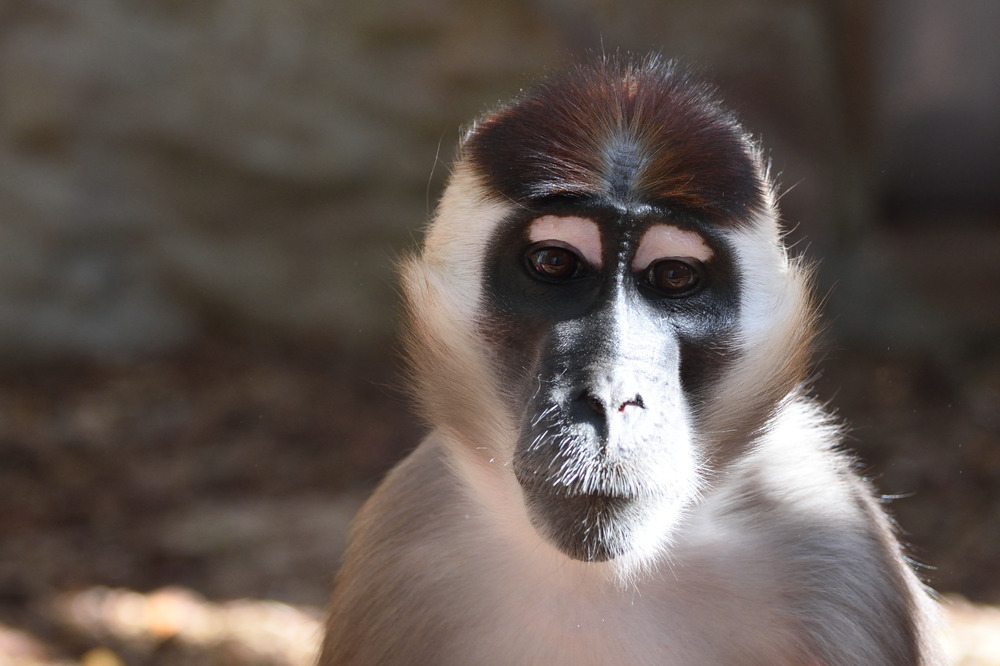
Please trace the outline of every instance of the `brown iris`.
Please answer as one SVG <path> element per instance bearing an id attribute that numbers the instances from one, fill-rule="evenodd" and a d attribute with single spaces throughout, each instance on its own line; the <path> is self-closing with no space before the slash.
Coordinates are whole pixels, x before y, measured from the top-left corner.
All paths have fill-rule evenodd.
<path id="1" fill-rule="evenodd" d="M 701 272 L 698 267 L 688 262 L 677 259 L 665 259 L 656 262 L 649 267 L 646 277 L 648 284 L 665 295 L 674 297 L 684 295 L 696 289 L 701 281 Z"/>
<path id="2" fill-rule="evenodd" d="M 546 279 L 559 281 L 571 279 L 580 272 L 580 258 L 573 252 L 563 247 L 547 246 L 532 251 L 527 257 L 530 265 L 538 275 Z"/>

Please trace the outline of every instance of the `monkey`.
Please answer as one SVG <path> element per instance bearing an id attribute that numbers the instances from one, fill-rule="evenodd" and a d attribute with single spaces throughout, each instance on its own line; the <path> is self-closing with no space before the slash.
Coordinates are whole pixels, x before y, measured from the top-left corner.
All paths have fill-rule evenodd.
<path id="1" fill-rule="evenodd" d="M 936 638 L 937 604 L 911 569 L 887 513 L 843 446 L 842 425 L 810 393 L 811 363 L 818 326 L 810 263 L 789 253 L 780 224 L 773 179 L 759 144 L 722 103 L 716 90 L 672 60 L 628 55 L 602 57 L 549 76 L 474 122 L 463 133 L 446 187 L 419 250 L 400 263 L 407 319 L 404 344 L 412 374 L 413 396 L 431 428 L 424 441 L 388 474 L 356 517 L 336 580 L 318 664 L 341 664 L 905 666 L 943 664 Z"/>

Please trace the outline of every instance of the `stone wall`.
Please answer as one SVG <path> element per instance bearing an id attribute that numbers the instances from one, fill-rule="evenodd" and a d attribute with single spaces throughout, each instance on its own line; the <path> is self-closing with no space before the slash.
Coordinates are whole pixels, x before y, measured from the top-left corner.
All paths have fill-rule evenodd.
<path id="1" fill-rule="evenodd" d="M 785 186 L 784 215 L 834 267 L 855 251 L 857 232 L 871 218 L 870 197 L 856 149 L 863 137 L 872 17 L 864 3 L 772 0 L 637 0 L 623 5 L 595 0 L 526 0 L 489 3 L 446 0 L 349 2 L 342 0 L 14 0 L 0 5 L 0 358 L 74 353 L 114 357 L 188 342 L 211 327 L 258 329 L 266 335 L 321 334 L 348 346 L 389 336 L 395 303 L 393 259 L 411 244 L 438 195 L 460 125 L 546 70 L 587 52 L 652 49 L 693 61 L 716 83 L 767 145 Z"/>

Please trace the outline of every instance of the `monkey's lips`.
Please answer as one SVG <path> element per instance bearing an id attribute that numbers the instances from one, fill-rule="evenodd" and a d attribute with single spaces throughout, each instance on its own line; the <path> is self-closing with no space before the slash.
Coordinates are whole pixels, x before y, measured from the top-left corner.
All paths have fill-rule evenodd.
<path id="1" fill-rule="evenodd" d="M 601 492 L 580 493 L 571 491 L 566 487 L 533 478 L 526 481 L 519 478 L 529 515 L 533 525 L 543 536 L 567 556 L 582 561 L 607 561 L 625 553 L 630 548 L 626 536 L 641 516 L 643 502 L 639 497 Z"/>
<path id="2" fill-rule="evenodd" d="M 642 412 L 605 419 L 594 411 L 579 409 L 578 401 L 568 405 L 558 400 L 531 406 L 514 452 L 512 469 L 521 487 L 530 521 L 539 533 L 567 556 L 581 561 L 607 561 L 631 552 L 675 526 L 673 518 L 691 497 L 690 489 L 695 487 L 693 466 L 680 465 L 691 457 L 677 454 L 689 450 L 686 438 L 675 439 L 664 435 L 679 429 L 664 427 L 669 422 L 647 405 Z M 655 534 L 647 533 L 653 524 Z"/>

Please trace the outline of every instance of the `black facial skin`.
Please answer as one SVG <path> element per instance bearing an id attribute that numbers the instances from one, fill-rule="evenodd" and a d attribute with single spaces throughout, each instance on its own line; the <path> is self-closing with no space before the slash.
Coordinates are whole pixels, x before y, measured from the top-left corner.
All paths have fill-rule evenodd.
<path id="1" fill-rule="evenodd" d="M 621 534 L 639 526 L 649 502 L 664 501 L 674 490 L 657 470 L 669 461 L 685 412 L 696 412 L 703 393 L 708 390 L 731 354 L 731 337 L 738 305 L 739 280 L 727 246 L 717 231 L 680 210 L 646 205 L 629 207 L 575 198 L 543 200 L 517 213 L 498 229 L 487 253 L 484 333 L 489 332 L 506 387 L 514 387 L 506 400 L 523 425 L 514 458 L 514 468 L 536 528 L 568 556 L 585 561 L 608 560 L 628 547 Z M 634 273 L 631 264 L 642 235 L 652 225 L 665 223 L 700 233 L 714 254 L 700 269 L 697 287 L 680 295 L 668 295 L 648 284 L 645 267 Z M 602 268 L 584 267 L 570 279 L 549 280 L 538 274 L 527 257 L 539 247 L 528 239 L 529 224 L 541 215 L 578 216 L 594 220 L 601 230 Z M 628 431 L 620 429 L 625 409 L 632 410 Z"/>
<path id="2" fill-rule="evenodd" d="M 715 456 L 696 435 L 699 408 L 736 350 L 733 342 L 741 282 L 722 231 L 752 227 L 758 215 L 769 215 L 767 171 L 754 143 L 708 87 L 691 79 L 681 68 L 656 58 L 610 57 L 593 67 L 581 66 L 547 80 L 477 122 L 464 138 L 459 154 L 477 178 L 485 198 L 518 208 L 496 231 L 486 255 L 482 333 L 494 350 L 510 413 L 522 426 L 512 463 L 535 527 L 568 556 L 587 561 L 609 559 L 635 547 L 656 549 L 694 497 L 702 462 Z M 541 215 L 581 216 L 597 222 L 601 236 L 601 268 L 572 274 L 572 279 L 541 279 L 528 260 L 530 222 Z M 714 253 L 697 271 L 701 282 L 687 293 L 667 295 L 647 283 L 644 266 L 635 274 L 630 266 L 645 229 L 662 222 L 699 233 Z M 551 263 L 551 276 L 559 277 L 560 269 Z"/>
<path id="3" fill-rule="evenodd" d="M 583 319 L 610 297 L 606 292 L 611 273 L 626 274 L 635 287 L 630 297 L 637 308 L 648 308 L 650 316 L 663 317 L 669 325 L 663 334 L 676 336 L 682 349 L 681 380 L 684 391 L 693 398 L 695 408 L 700 396 L 709 388 L 731 354 L 731 338 L 739 301 L 739 279 L 724 240 L 713 228 L 671 208 L 643 206 L 636 212 L 624 212 L 615 207 L 576 200 L 548 200 L 524 210 L 499 227 L 487 251 L 486 290 L 489 325 L 483 328 L 501 350 L 505 385 L 523 388 L 511 397 L 513 410 L 523 406 L 524 390 L 534 391 L 532 367 L 548 330 L 554 322 Z M 531 276 L 525 268 L 524 254 L 532 244 L 526 235 L 531 222 L 545 215 L 578 216 L 594 220 L 601 227 L 603 268 L 599 273 L 561 284 L 548 284 Z M 643 284 L 643 275 L 632 274 L 631 261 L 644 231 L 655 224 L 666 224 L 698 232 L 714 251 L 696 294 L 682 298 L 665 298 Z M 602 347 L 601 331 L 595 331 L 594 339 L 588 341 L 590 349 Z"/>

